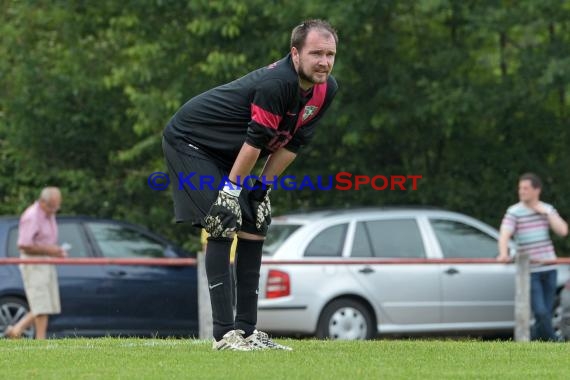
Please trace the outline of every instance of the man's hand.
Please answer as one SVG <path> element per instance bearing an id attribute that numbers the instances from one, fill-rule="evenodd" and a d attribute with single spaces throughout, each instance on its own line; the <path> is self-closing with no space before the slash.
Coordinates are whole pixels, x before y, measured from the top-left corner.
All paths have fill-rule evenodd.
<path id="1" fill-rule="evenodd" d="M 257 180 L 253 188 L 249 193 L 249 201 L 255 220 L 256 229 L 265 235 L 271 222 L 271 207 L 269 195 L 271 190 L 271 187 L 258 180 Z"/>
<path id="2" fill-rule="evenodd" d="M 508 255 L 498 255 L 496 259 L 500 262 L 509 262 L 513 259 Z"/>
<path id="3" fill-rule="evenodd" d="M 227 184 L 219 193 L 217 198 L 213 204 L 204 220 L 205 222 L 205 230 L 213 237 L 232 237 L 233 233 L 241 228 L 242 219 L 241 210 L 239 203 L 239 196 L 241 189 L 238 185 L 232 184 Z"/>
<path id="4" fill-rule="evenodd" d="M 543 203 L 542 202 L 538 202 L 532 207 L 534 211 L 540 214 L 544 215 L 548 215 L 554 211 L 554 208 L 551 206 L 547 206 Z"/>
<path id="5" fill-rule="evenodd" d="M 50 245 L 46 251 L 48 256 L 54 257 L 57 258 L 63 258 L 67 257 L 67 252 L 57 245 Z"/>

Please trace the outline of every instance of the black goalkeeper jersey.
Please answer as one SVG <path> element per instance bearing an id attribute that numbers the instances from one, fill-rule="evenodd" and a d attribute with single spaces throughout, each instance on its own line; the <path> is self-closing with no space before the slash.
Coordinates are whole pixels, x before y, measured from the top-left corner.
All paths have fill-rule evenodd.
<path id="1" fill-rule="evenodd" d="M 336 81 L 331 75 L 324 84 L 315 84 L 311 90 L 304 92 L 299 86 L 299 82 L 290 53 L 286 57 L 268 66 L 256 70 L 236 80 L 205 92 L 187 101 L 173 116 L 164 130 L 164 138 L 174 147 L 181 152 L 201 151 L 229 170 L 232 166 L 244 142 L 262 150 L 261 157 L 265 157 L 281 147 L 296 152 L 313 138 L 316 125 L 332 102 L 338 88 Z"/>

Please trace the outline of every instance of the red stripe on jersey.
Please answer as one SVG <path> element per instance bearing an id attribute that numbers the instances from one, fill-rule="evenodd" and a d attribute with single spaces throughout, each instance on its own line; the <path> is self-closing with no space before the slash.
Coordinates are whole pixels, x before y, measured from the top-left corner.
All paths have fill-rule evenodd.
<path id="1" fill-rule="evenodd" d="M 280 122 L 281 122 L 282 116 L 276 115 L 267 111 L 252 103 L 251 108 L 252 120 L 259 124 L 269 128 L 277 130 Z"/>
<path id="2" fill-rule="evenodd" d="M 299 114 L 296 127 L 296 130 L 302 125 L 307 123 L 316 116 L 321 109 L 324 103 L 327 91 L 327 84 L 326 82 L 322 84 L 315 84 L 313 88 L 313 94 L 311 98 L 304 107 Z M 304 115 L 307 113 L 307 116 Z"/>

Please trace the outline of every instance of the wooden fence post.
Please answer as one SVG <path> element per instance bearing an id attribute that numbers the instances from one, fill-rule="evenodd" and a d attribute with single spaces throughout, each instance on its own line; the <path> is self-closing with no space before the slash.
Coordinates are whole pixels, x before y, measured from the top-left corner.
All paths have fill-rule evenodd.
<path id="1" fill-rule="evenodd" d="M 526 342 L 530 341 L 530 266 L 529 268 L 530 261 L 528 253 L 518 253 L 515 258 L 516 268 L 515 293 L 515 326 L 514 337 L 516 342 Z"/>
<path id="2" fill-rule="evenodd" d="M 199 252 L 197 255 L 198 281 L 198 310 L 199 332 L 199 339 L 211 339 L 213 335 L 213 324 L 211 310 L 211 306 L 209 294 L 208 284 L 205 266 L 205 252 Z"/>

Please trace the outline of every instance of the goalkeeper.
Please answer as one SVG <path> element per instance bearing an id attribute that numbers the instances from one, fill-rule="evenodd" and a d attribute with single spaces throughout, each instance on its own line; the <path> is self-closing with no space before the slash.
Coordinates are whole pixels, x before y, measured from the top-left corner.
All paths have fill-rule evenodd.
<path id="1" fill-rule="evenodd" d="M 213 319 L 213 348 L 217 350 L 291 349 L 273 342 L 266 333 L 256 330 L 259 278 L 264 238 L 271 220 L 270 192 L 271 184 L 258 181 L 243 183 L 243 179 L 249 176 L 258 160 L 264 159 L 265 163 L 258 177 L 272 180 L 281 174 L 295 158 L 298 151 L 312 139 L 317 125 L 330 105 L 337 91 L 337 83 L 331 75 L 336 51 L 337 33 L 325 20 L 309 20 L 293 28 L 289 54 L 277 62 L 256 70 L 234 81 L 209 90 L 190 99 L 174 115 L 163 131 L 163 150 L 172 182 L 175 218 L 177 222 L 187 222 L 206 229 L 209 235 L 205 259 Z M 238 237 L 235 262 L 236 272 L 236 313 L 232 307 L 232 284 L 230 280 L 230 248 L 235 232 Z M 214 186 L 204 186 L 199 176 L 215 177 Z"/>

